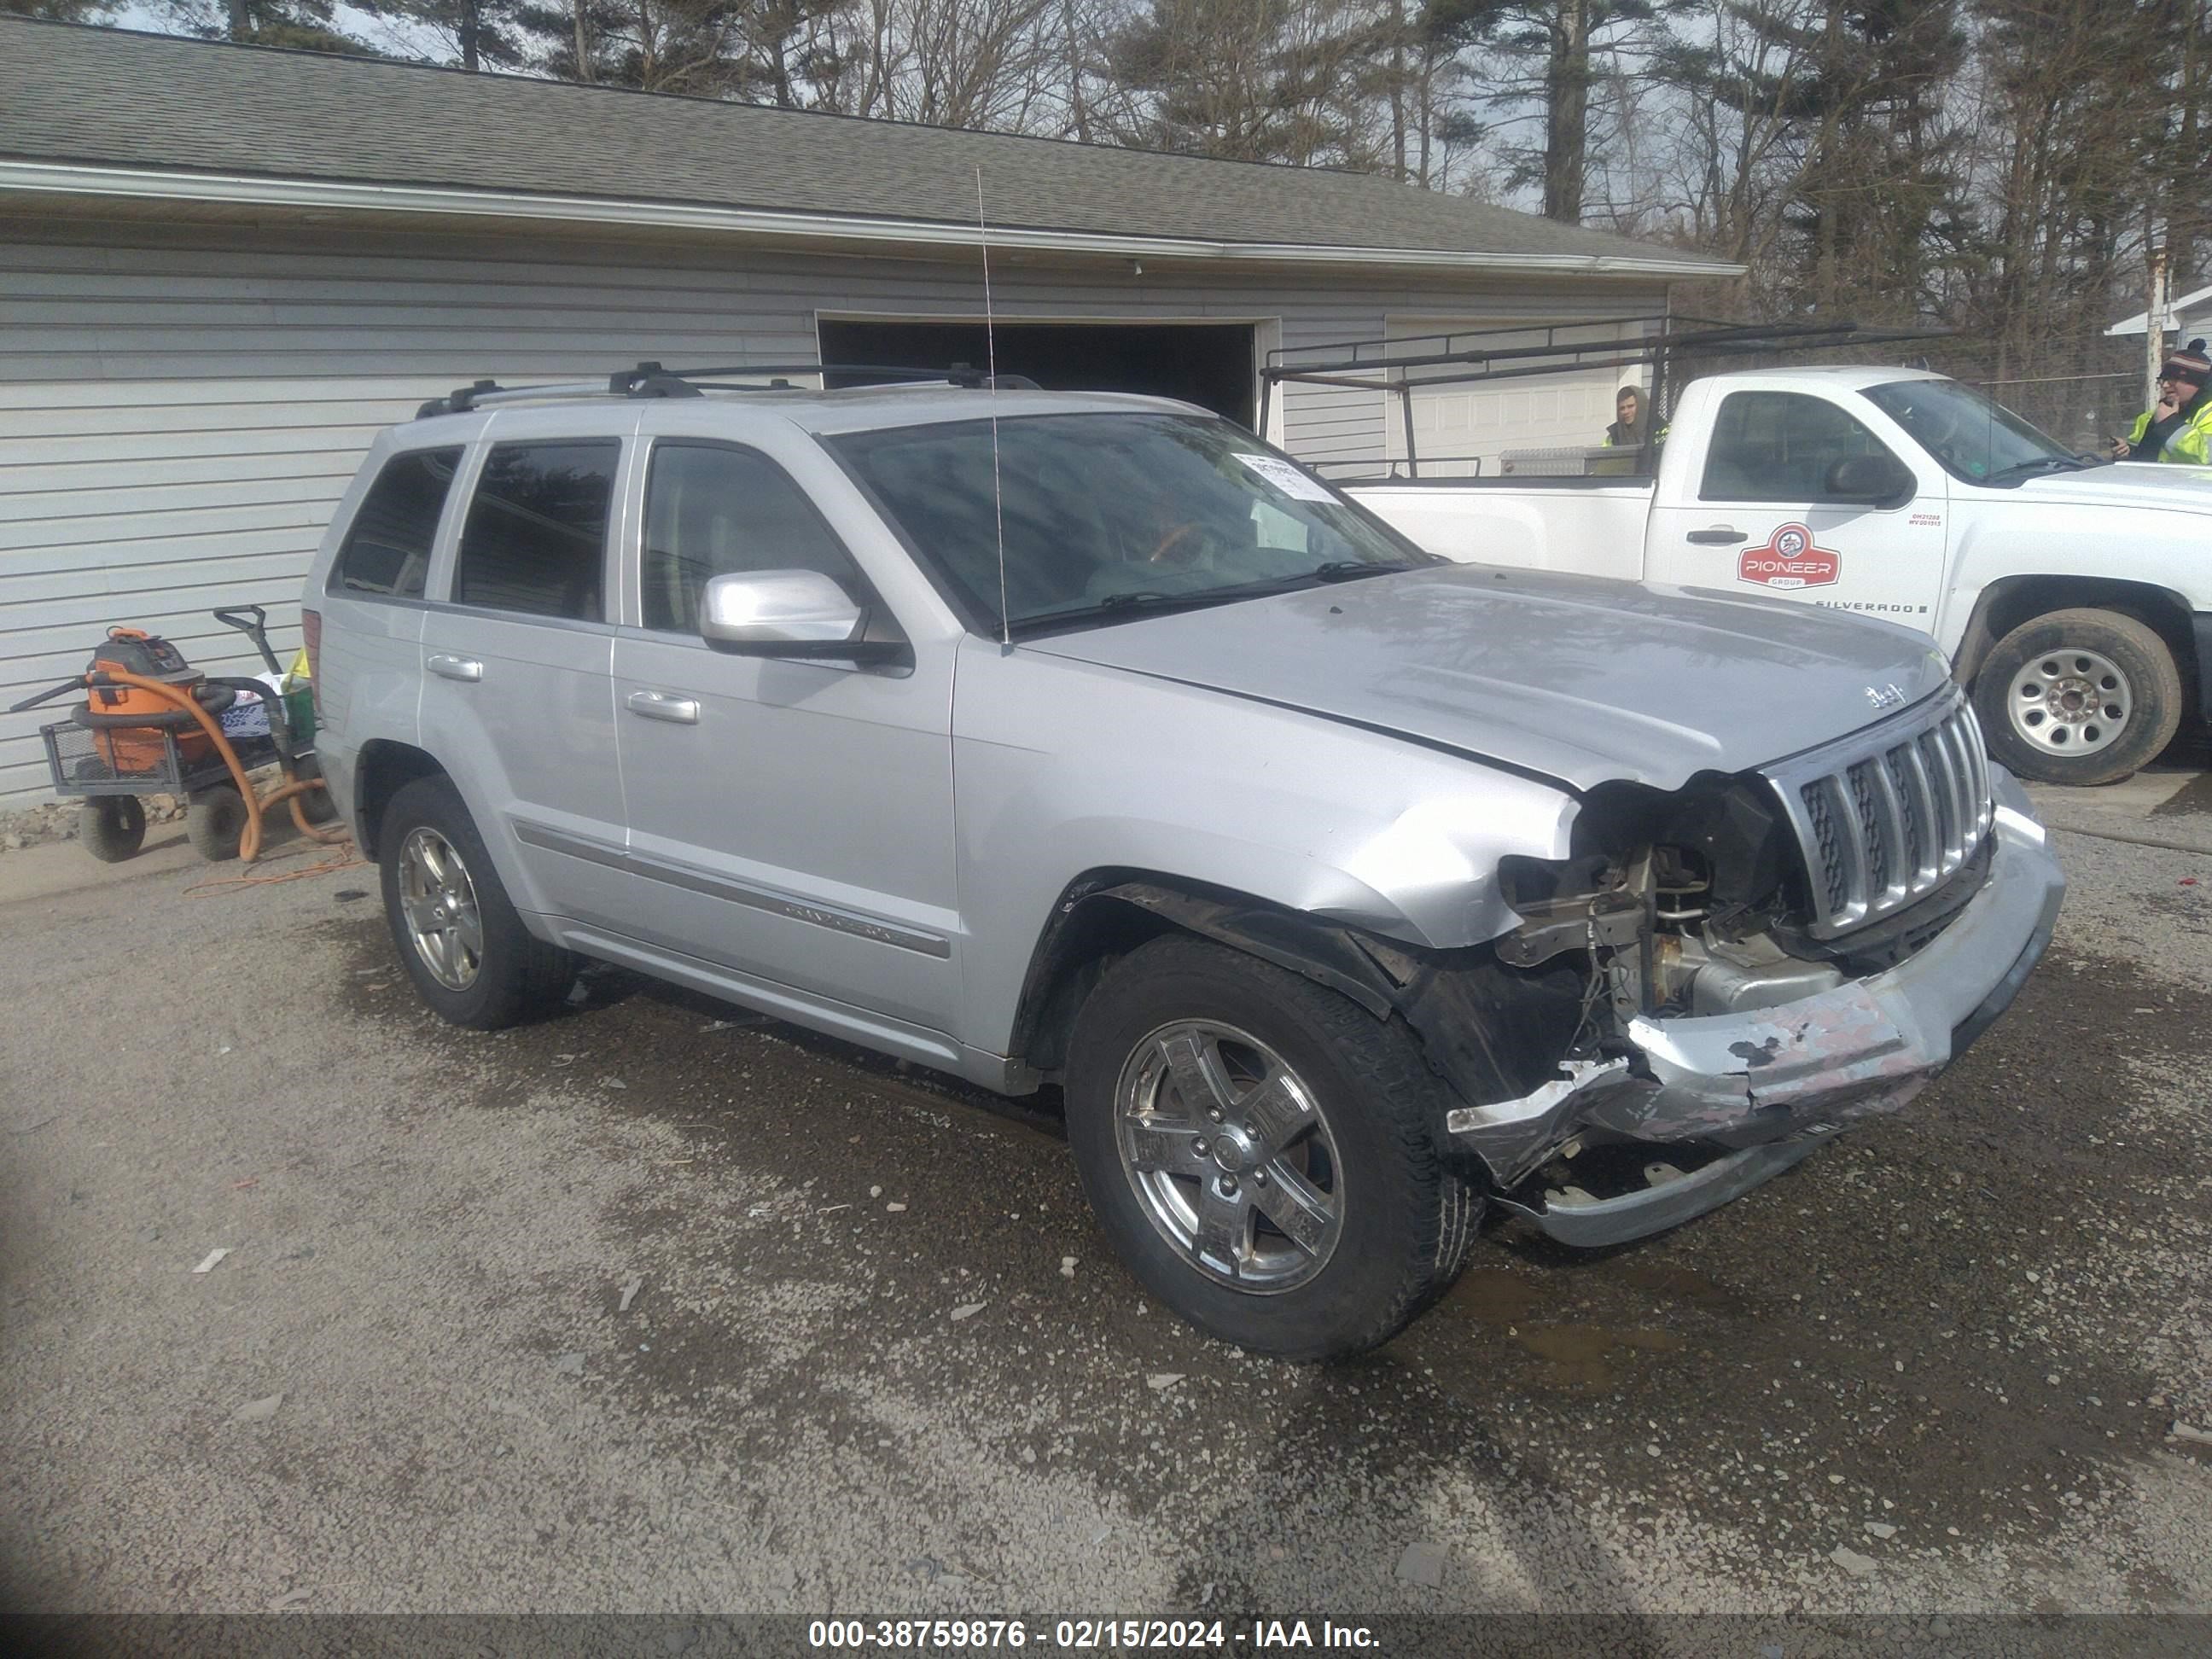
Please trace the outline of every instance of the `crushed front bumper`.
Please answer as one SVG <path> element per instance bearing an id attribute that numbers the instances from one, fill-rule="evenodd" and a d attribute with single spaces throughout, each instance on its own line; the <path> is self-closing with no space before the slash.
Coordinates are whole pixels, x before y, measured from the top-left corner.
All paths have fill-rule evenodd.
<path id="1" fill-rule="evenodd" d="M 1613 1244 L 1662 1231 L 1718 1206 L 1796 1163 L 1850 1123 L 1901 1108 L 2005 1010 L 2051 940 L 2064 880 L 2022 790 L 1995 767 L 1994 853 L 1984 888 L 1936 939 L 1893 969 L 1788 1004 L 1719 1016 L 1638 1018 L 1627 1031 L 1637 1056 L 1575 1066 L 1570 1074 L 1519 1099 L 1452 1110 L 1447 1128 L 1482 1158 L 1509 1207 L 1562 1242 L 1586 1248 Z M 1723 1150 L 1693 1172 L 1619 1197 L 1527 1200 L 1510 1195 L 1541 1164 L 1583 1136 L 1649 1146 L 1661 1161 L 1670 1142 Z"/>

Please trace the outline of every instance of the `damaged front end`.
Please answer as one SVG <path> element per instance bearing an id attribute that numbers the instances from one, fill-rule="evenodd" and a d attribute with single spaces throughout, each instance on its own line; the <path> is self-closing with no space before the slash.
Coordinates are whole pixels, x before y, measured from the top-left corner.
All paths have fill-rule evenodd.
<path id="1" fill-rule="evenodd" d="M 1409 990 L 1406 1016 L 1468 1103 L 1449 1113 L 1449 1133 L 1484 1164 L 1501 1202 L 1566 1243 L 1594 1247 L 1650 1235 L 1710 1210 L 1782 1171 L 1849 1124 L 1903 1107 L 2008 1004 L 2050 939 L 2064 883 L 2019 787 L 1986 762 L 1971 714 L 1953 692 L 1854 737 L 1745 777 L 1711 779 L 1671 795 L 1626 785 L 1591 791 L 1578 822 L 1574 856 L 1561 861 L 1509 859 L 1502 879 L 1522 925 L 1494 941 L 1484 971 Z M 1536 1079 L 1482 1042 L 1476 1056 L 1451 1004 L 1474 984 L 1479 1002 L 1457 1015 L 1513 1011 L 1505 1030 L 1519 1054 L 1542 1054 Z"/>

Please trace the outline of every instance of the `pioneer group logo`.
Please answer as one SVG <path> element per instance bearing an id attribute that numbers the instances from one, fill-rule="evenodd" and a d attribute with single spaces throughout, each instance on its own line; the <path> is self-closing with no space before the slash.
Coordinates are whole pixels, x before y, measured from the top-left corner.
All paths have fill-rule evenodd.
<path id="1" fill-rule="evenodd" d="M 1838 580 L 1841 558 L 1837 552 L 1816 547 L 1808 526 L 1793 523 L 1778 526 L 1764 545 L 1746 549 L 1740 556 L 1739 580 L 1780 589 L 1795 589 L 1832 585 Z"/>

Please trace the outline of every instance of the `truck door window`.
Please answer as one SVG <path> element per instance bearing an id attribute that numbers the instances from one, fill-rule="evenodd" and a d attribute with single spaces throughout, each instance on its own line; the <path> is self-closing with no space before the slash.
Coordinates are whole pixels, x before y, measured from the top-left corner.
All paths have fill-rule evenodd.
<path id="1" fill-rule="evenodd" d="M 603 621 L 603 569 L 610 504 L 620 447 L 617 441 L 564 439 L 499 444 L 487 456 L 463 532 L 453 587 L 453 600 L 461 605 L 581 621 Z"/>
<path id="2" fill-rule="evenodd" d="M 738 572 L 804 568 L 836 580 L 857 603 L 866 599 L 854 560 L 797 484 L 777 465 L 759 453 L 720 444 L 663 442 L 655 445 L 648 473 L 641 568 L 642 623 L 647 629 L 696 634 L 700 597 L 709 577 Z"/>
<path id="3" fill-rule="evenodd" d="M 1730 393 L 1721 404 L 1700 486 L 1701 501 L 1814 504 L 1831 498 L 1826 481 L 1835 462 L 1853 457 L 1889 453 L 1869 429 L 1833 403 L 1802 393 L 1757 391 Z"/>
<path id="4" fill-rule="evenodd" d="M 403 453 L 389 459 L 362 501 L 336 559 L 327 586 L 328 592 L 415 599 L 423 598 L 427 569 L 441 515 L 463 451 L 453 447 Z"/>

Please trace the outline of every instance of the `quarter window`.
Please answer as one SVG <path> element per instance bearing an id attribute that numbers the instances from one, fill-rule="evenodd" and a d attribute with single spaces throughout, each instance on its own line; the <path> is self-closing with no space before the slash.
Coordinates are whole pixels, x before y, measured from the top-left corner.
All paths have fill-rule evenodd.
<path id="1" fill-rule="evenodd" d="M 1835 404 L 1802 393 L 1744 392 L 1729 394 L 1721 404 L 1700 488 L 1700 500 L 1809 504 L 1832 499 L 1827 483 L 1830 470 L 1840 459 L 1890 453 L 1870 430 Z"/>
<path id="2" fill-rule="evenodd" d="M 462 605 L 594 623 L 603 619 L 603 575 L 607 525 L 620 443 L 609 440 L 557 440 L 496 445 L 487 456 L 463 532 L 453 584 L 453 599 Z"/>
<path id="3" fill-rule="evenodd" d="M 423 597 L 427 570 L 444 505 L 463 451 L 456 447 L 404 453 L 388 459 L 362 501 L 339 551 L 328 584 L 329 591 L 415 599 Z"/>
<path id="4" fill-rule="evenodd" d="M 797 485 L 776 465 L 756 452 L 724 446 L 662 442 L 654 447 L 647 483 L 641 574 L 642 624 L 657 630 L 696 634 L 702 592 L 709 578 L 725 574 L 787 569 L 817 571 L 839 581 L 856 601 L 860 598 L 856 570 L 849 555 Z"/>

